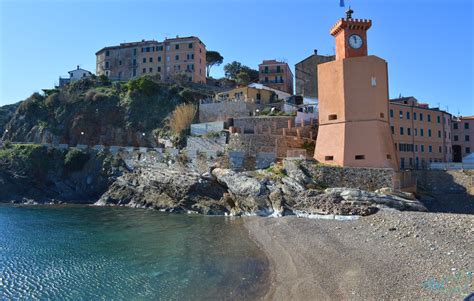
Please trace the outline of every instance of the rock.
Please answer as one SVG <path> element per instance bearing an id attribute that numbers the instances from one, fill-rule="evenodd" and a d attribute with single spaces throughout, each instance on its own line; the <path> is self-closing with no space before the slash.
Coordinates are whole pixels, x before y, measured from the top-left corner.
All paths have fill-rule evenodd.
<path id="1" fill-rule="evenodd" d="M 307 184 L 312 182 L 312 179 L 303 171 L 301 163 L 303 161 L 299 160 L 296 160 L 286 159 L 284 160 L 283 161 L 283 166 L 288 176 L 293 179 L 302 186 L 304 186 Z"/>
<path id="2" fill-rule="evenodd" d="M 255 178 L 251 177 L 245 173 L 238 173 L 234 171 L 226 169 L 215 168 L 212 172 L 212 174 L 217 180 L 220 183 L 226 187 L 236 206 L 242 211 L 251 214 L 255 214 L 267 208 L 267 202 L 268 192 L 265 188 L 264 182 L 265 178 L 262 182 Z"/>
<path id="3" fill-rule="evenodd" d="M 99 205 L 124 205 L 132 207 L 140 207 L 160 209 L 177 212 L 181 212 L 190 210 L 205 214 L 223 214 L 227 212 L 225 201 L 223 197 L 225 189 L 216 182 L 202 179 L 198 173 L 183 173 L 170 169 L 152 170 L 154 171 L 141 170 L 137 172 L 125 174 L 117 179 L 110 187 L 108 191 L 102 196 L 96 204 Z"/>
<path id="4" fill-rule="evenodd" d="M 284 210 L 282 204 L 283 206 L 283 199 L 281 191 L 278 189 L 273 191 L 269 194 L 269 199 L 273 212 L 273 216 L 282 216 Z"/>

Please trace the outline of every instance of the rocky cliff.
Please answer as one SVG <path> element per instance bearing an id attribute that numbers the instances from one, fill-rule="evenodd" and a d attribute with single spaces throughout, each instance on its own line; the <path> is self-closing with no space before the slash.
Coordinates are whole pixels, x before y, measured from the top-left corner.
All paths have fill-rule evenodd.
<path id="1" fill-rule="evenodd" d="M 26 203 L 37 202 L 41 203 L 52 202 L 93 203 L 108 189 L 110 184 L 125 170 L 122 161 L 113 158 L 110 154 L 103 152 L 84 152 L 76 149 L 72 149 L 64 151 L 46 148 L 38 145 L 13 145 L 0 150 L 0 202 L 11 202 Z"/>
<path id="2" fill-rule="evenodd" d="M 164 83 L 152 77 L 144 77 L 126 82 L 110 82 L 105 78 L 92 78 L 80 80 L 60 89 L 44 89 L 42 93 L 35 93 L 18 105 L 0 108 L 0 129 L 4 129 L 0 133 L 4 140 L 19 142 L 81 144 L 92 145 L 157 146 L 157 135 L 166 131 L 166 119 L 172 110 L 179 104 L 185 102 L 195 102 L 199 99 L 207 96 L 211 92 L 204 87 L 190 86 L 183 84 Z"/>

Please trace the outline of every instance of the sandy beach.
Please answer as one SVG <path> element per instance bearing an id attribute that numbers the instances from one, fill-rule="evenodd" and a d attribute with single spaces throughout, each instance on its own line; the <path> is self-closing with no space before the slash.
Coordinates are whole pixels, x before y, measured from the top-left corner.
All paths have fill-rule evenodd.
<path id="1" fill-rule="evenodd" d="M 423 299 L 462 299 L 474 290 L 474 252 L 474 216 L 470 215 L 387 211 L 383 211 L 376 214 L 353 221 L 343 221 L 299 218 L 294 216 L 279 218 L 245 217 L 245 224 L 251 236 L 266 253 L 271 263 L 272 277 L 270 288 L 266 296 L 266 300 L 381 300 L 404 299 L 408 300 Z"/>

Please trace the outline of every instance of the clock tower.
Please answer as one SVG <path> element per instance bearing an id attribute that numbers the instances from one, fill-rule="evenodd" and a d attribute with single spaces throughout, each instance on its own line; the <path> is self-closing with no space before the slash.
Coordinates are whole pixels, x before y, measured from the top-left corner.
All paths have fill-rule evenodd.
<path id="1" fill-rule="evenodd" d="M 346 18 L 341 19 L 330 29 L 330 34 L 335 37 L 336 49 L 336 60 L 318 66 L 319 114 L 319 127 L 314 156 L 316 160 L 322 163 L 332 165 L 354 167 L 398 168 L 395 148 L 389 122 L 388 74 L 386 61 L 376 56 L 368 55 L 367 40 L 367 30 L 372 26 L 372 21 L 363 19 L 352 19 L 353 11 L 349 8 Z"/>

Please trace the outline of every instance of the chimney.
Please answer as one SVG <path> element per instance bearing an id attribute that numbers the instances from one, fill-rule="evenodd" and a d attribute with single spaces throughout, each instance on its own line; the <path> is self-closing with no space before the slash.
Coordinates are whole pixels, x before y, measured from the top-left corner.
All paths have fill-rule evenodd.
<path id="1" fill-rule="evenodd" d="M 314 54 L 317 55 L 317 49 L 314 49 Z"/>
<path id="2" fill-rule="evenodd" d="M 77 70 L 79 70 L 79 65 L 77 65 Z"/>

